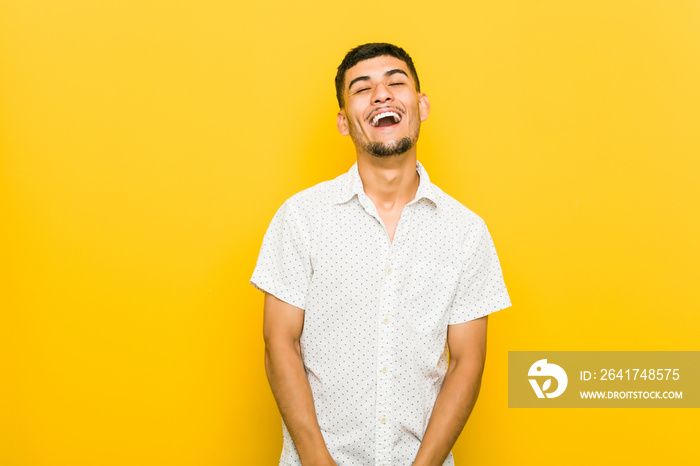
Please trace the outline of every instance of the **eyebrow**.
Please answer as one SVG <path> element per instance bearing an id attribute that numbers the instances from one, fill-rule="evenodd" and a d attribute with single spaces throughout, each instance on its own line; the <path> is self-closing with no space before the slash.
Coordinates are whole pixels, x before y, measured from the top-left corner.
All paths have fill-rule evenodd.
<path id="1" fill-rule="evenodd" d="M 393 69 L 384 73 L 384 76 L 387 77 L 396 74 L 402 74 L 408 77 L 407 73 L 404 71 L 400 69 Z M 367 76 L 361 76 L 352 80 L 349 84 L 348 89 L 352 88 L 352 87 L 356 82 L 363 81 L 369 81 L 371 77 Z"/>

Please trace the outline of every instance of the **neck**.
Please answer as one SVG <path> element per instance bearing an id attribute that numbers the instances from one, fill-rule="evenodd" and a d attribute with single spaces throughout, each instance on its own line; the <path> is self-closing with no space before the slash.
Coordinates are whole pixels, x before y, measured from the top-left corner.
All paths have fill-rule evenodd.
<path id="1" fill-rule="evenodd" d="M 398 156 L 384 157 L 378 157 L 367 154 L 357 154 L 358 170 L 365 192 L 379 210 L 392 210 L 403 206 L 413 200 L 419 185 L 419 177 L 416 171 L 416 152 L 414 146 L 412 150 Z"/>

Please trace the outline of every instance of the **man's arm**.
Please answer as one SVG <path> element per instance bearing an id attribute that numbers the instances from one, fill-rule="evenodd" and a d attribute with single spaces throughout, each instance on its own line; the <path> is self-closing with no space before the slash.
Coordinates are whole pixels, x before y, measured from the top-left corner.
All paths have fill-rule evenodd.
<path id="1" fill-rule="evenodd" d="M 427 429 L 415 460 L 414 466 L 442 465 L 462 430 L 476 402 L 479 392 L 486 354 L 487 316 L 460 324 L 448 326 L 447 339 L 450 355 L 449 366 L 440 392 L 437 397 Z"/>
<path id="2" fill-rule="evenodd" d="M 265 366 L 268 380 L 282 417 L 304 466 L 309 465 L 336 465 L 328 451 L 318 424 L 311 391 L 301 356 L 299 339 L 303 328 L 304 314 L 303 310 L 280 300 L 269 293 L 265 293 L 263 333 L 265 342 Z"/>

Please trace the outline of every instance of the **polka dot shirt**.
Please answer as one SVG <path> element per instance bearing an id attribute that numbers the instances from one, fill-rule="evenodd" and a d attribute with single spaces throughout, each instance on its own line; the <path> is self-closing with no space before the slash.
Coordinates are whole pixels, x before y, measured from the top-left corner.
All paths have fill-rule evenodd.
<path id="1" fill-rule="evenodd" d="M 288 199 L 276 213 L 266 233 L 250 284 L 306 311 L 300 346 L 317 413 L 318 421 L 329 452 L 338 465 L 411 465 L 419 447 L 447 369 L 446 333 L 448 325 L 462 323 L 511 306 L 493 242 L 483 220 L 431 183 L 421 163 L 416 163 L 420 181 L 415 198 L 403 208 L 392 243 L 374 205 L 364 191 L 356 164 L 345 174 L 305 190 Z M 283 424 L 284 443 L 279 465 L 302 465 L 288 432 Z M 451 453 L 443 465 L 454 465 Z"/>

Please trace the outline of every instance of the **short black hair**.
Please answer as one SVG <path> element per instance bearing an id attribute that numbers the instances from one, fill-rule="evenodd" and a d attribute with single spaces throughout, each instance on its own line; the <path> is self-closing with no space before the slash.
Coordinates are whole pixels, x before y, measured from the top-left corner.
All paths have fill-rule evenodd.
<path id="1" fill-rule="evenodd" d="M 347 53 L 341 63 L 338 67 L 335 79 L 336 95 L 340 109 L 344 107 L 343 96 L 343 87 L 345 83 L 345 77 L 346 71 L 362 61 L 382 56 L 391 56 L 405 62 L 416 84 L 416 90 L 420 93 L 420 84 L 416 70 L 412 60 L 408 53 L 403 49 L 395 45 L 387 43 L 367 43 L 354 48 Z"/>

